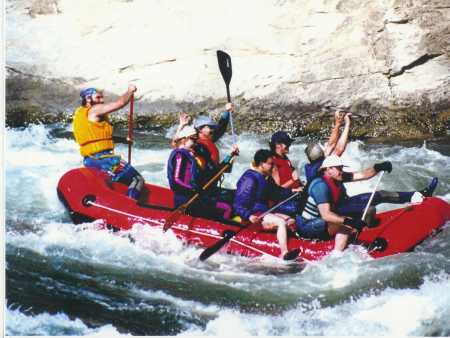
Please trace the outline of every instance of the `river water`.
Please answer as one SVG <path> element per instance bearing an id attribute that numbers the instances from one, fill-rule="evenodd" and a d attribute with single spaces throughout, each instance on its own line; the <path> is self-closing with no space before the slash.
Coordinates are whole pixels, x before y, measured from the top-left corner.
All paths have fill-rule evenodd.
<path id="1" fill-rule="evenodd" d="M 68 214 L 57 198 L 56 189 L 59 178 L 67 171 L 80 165 L 80 156 L 69 124 L 60 124 L 51 126 L 33 125 L 23 129 L 5 129 L 5 179 L 6 335 L 36 335 L 225 335 L 230 336 L 253 335 L 288 335 L 311 336 L 331 335 L 450 336 L 450 224 L 445 225 L 443 231 L 423 243 L 414 252 L 373 260 L 362 249 L 350 247 L 347 251 L 304 266 L 298 263 L 285 263 L 276 259 L 253 259 L 218 253 L 202 263 L 198 258 L 203 248 L 185 245 L 176 240 L 171 233 L 140 225 L 125 234 L 91 230 L 81 230 L 71 222 Z M 435 195 L 450 203 L 449 145 L 432 143 L 415 145 L 367 144 L 355 140 L 349 143 L 343 158 L 353 172 L 389 159 L 394 167 L 393 173 L 384 175 L 379 189 L 405 191 L 422 189 L 437 175 L 440 181 Z M 166 132 L 133 132 L 136 143 L 132 151 L 132 163 L 148 182 L 168 186 L 164 167 L 170 152 L 172 129 Z M 232 173 L 227 176 L 224 186 L 233 187 L 242 173 L 247 169 L 256 150 L 267 146 L 268 135 L 236 135 L 241 151 Z M 309 140 L 299 139 L 293 145 L 289 156 L 304 178 L 302 167 L 307 162 L 303 151 Z M 368 181 L 346 185 L 350 194 L 371 191 L 375 186 L 377 178 Z M 226 135 L 219 141 L 219 148 L 228 149 L 231 143 L 231 135 Z M 116 152 L 127 158 L 127 146 L 118 144 Z M 377 208 L 382 211 L 400 206 L 381 205 Z"/>

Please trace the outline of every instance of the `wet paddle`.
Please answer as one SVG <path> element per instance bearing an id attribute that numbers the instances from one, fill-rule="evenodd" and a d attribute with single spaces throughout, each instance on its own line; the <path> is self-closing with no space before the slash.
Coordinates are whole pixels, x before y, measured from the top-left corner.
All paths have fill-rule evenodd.
<path id="1" fill-rule="evenodd" d="M 231 57 L 226 53 L 220 50 L 217 50 L 217 55 L 219 67 L 221 73 L 226 85 L 227 93 L 227 98 L 228 102 L 231 102 L 229 86 L 231 80 L 232 74 Z M 235 136 L 234 127 L 233 123 L 232 112 L 231 111 L 229 112 L 230 116 L 230 120 L 233 142 L 234 145 L 236 143 Z"/>
<path id="2" fill-rule="evenodd" d="M 199 193 L 195 194 L 190 200 L 176 209 L 166 220 L 163 227 L 163 231 L 166 232 L 180 216 L 184 213 L 187 208 L 199 195 Z M 232 158 L 229 163 L 216 174 L 207 184 L 203 186 L 202 191 L 206 190 L 210 185 L 218 179 L 233 162 L 235 158 Z"/>
<path id="3" fill-rule="evenodd" d="M 202 262 L 218 251 L 227 243 L 240 232 L 248 228 L 253 223 L 249 222 L 249 223 L 237 231 L 235 232 L 229 231 L 231 232 L 225 232 L 224 238 L 220 240 L 211 246 L 205 249 L 199 257 Z M 292 199 L 296 196 L 302 192 L 298 192 L 285 200 L 278 204 L 273 207 L 258 217 L 258 221 L 262 219 L 266 215 Z"/>
<path id="4" fill-rule="evenodd" d="M 132 125 L 133 111 L 134 95 L 133 93 L 130 99 L 130 110 L 129 127 L 128 138 L 131 139 L 132 131 Z M 128 163 L 131 164 L 131 149 L 132 145 L 130 142 L 128 145 Z"/>
<path id="5" fill-rule="evenodd" d="M 362 217 L 362 220 L 365 221 L 366 216 L 371 203 L 377 190 L 380 183 L 382 179 L 385 172 L 386 171 L 382 171 L 374 190 L 371 195 L 369 200 Z M 357 232 L 355 236 L 355 238 L 353 244 L 356 244 L 357 239 L 359 235 L 359 232 Z"/>

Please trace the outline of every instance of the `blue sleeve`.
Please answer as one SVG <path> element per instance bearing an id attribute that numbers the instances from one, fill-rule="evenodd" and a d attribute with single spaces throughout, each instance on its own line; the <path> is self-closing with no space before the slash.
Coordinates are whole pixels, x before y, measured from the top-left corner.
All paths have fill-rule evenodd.
<path id="1" fill-rule="evenodd" d="M 309 189 L 310 197 L 311 195 L 314 199 L 317 205 L 325 203 L 327 203 L 331 204 L 332 200 L 332 196 L 330 194 L 330 190 L 328 186 L 324 181 L 320 179 L 317 183 L 311 184 L 311 185 Z"/>
<path id="2" fill-rule="evenodd" d="M 236 212 L 242 220 L 247 221 L 252 214 L 253 214 L 252 209 L 254 199 L 253 196 L 255 188 L 255 180 L 252 176 L 248 175 L 243 175 L 237 183 L 237 188 L 234 199 L 233 206 Z"/>
<path id="3" fill-rule="evenodd" d="M 218 125 L 211 139 L 211 141 L 215 143 L 215 142 L 225 134 L 229 121 L 229 113 L 227 112 L 225 112 L 221 118 L 217 123 Z"/>

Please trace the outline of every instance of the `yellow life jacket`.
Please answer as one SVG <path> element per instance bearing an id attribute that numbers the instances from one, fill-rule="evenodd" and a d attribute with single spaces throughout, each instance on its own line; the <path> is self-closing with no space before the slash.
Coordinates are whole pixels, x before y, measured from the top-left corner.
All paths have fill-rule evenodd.
<path id="1" fill-rule="evenodd" d="M 109 122 L 108 116 L 105 116 L 105 120 L 101 122 L 93 122 L 88 119 L 88 112 L 89 108 L 85 107 L 79 107 L 76 112 L 73 119 L 73 129 L 76 141 L 80 146 L 80 153 L 83 157 L 92 155 L 102 151 L 110 150 L 114 150 L 114 143 L 112 139 L 113 132 L 113 128 Z"/>

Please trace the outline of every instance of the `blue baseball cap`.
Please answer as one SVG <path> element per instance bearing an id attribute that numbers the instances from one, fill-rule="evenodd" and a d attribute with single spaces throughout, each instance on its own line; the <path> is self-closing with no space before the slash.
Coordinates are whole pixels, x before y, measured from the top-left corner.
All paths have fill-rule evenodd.
<path id="1" fill-rule="evenodd" d="M 198 129 L 203 126 L 217 127 L 218 125 L 207 116 L 199 116 L 194 122 L 194 128 Z"/>

